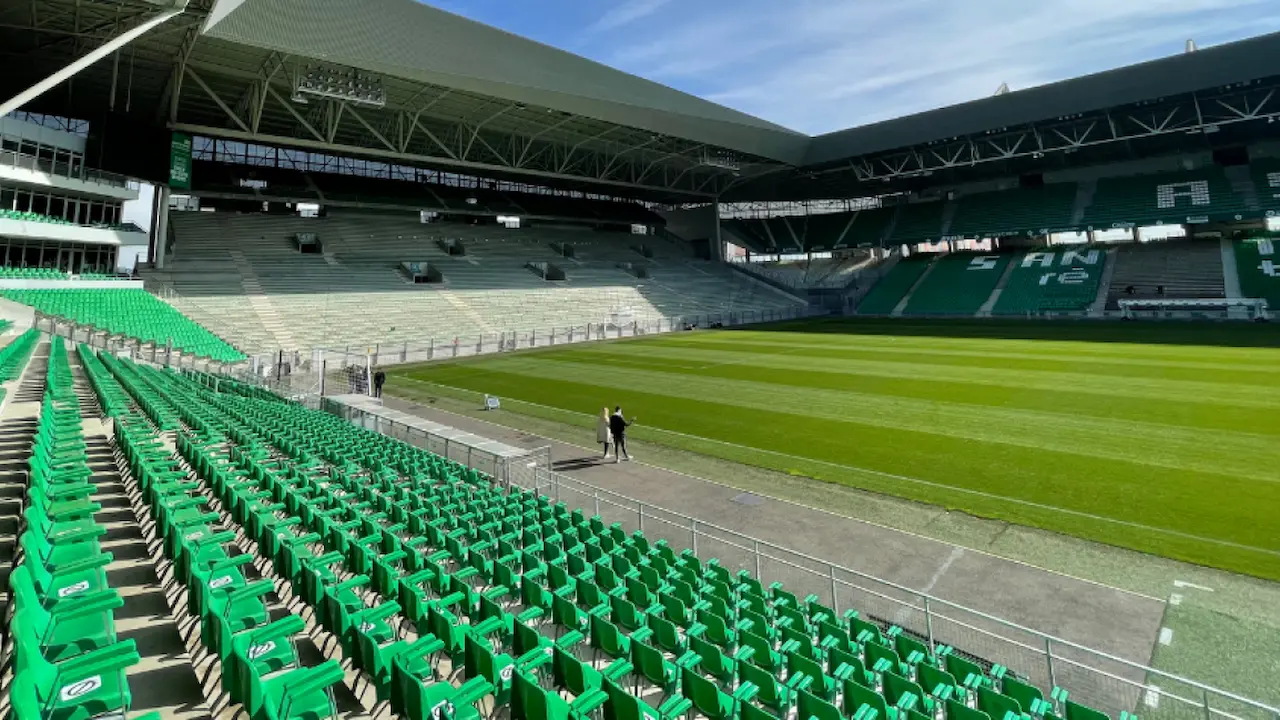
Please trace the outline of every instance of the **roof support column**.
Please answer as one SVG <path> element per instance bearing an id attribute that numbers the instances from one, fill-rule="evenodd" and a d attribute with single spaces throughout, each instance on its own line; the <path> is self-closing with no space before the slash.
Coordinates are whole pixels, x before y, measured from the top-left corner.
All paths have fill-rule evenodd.
<path id="1" fill-rule="evenodd" d="M 721 217 L 720 212 L 721 204 L 718 199 L 712 202 L 714 229 L 714 246 L 711 250 L 711 260 L 724 261 L 725 257 L 724 243 L 721 236 Z"/>
<path id="2" fill-rule="evenodd" d="M 0 116 L 6 115 L 31 101 L 63 82 L 157 26 L 182 13 L 182 8 L 163 11 L 158 14 L 109 41 L 19 94 L 0 104 Z"/>
<path id="3" fill-rule="evenodd" d="M 155 207 L 152 235 L 153 263 L 155 269 L 163 269 L 165 265 L 165 255 L 168 232 L 168 224 L 170 189 L 167 185 L 156 185 L 153 200 Z"/>

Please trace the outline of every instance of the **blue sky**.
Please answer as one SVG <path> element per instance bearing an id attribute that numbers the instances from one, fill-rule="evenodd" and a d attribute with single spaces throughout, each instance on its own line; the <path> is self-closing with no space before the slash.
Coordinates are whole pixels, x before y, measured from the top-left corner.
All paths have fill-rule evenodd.
<path id="1" fill-rule="evenodd" d="M 1201 47 L 1280 30 L 1280 9 L 1275 0 L 430 0 L 429 4 L 564 49 L 806 133 L 817 134 L 988 96 L 1005 81 L 1014 90 L 1182 52 L 1186 39 L 1194 38 Z"/>

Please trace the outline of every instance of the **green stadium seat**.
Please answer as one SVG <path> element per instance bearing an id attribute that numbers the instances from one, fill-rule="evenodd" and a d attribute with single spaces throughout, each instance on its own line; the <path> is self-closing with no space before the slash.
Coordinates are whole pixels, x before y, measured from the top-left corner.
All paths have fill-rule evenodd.
<path id="1" fill-rule="evenodd" d="M 857 313 L 864 315 L 889 315 L 928 269 L 935 256 L 915 255 L 901 260 L 884 276 L 880 278 L 872 288 L 862 299 L 857 306 Z"/>
<path id="2" fill-rule="evenodd" d="M 1062 183 L 1036 188 L 1015 189 L 961 196 L 948 231 L 948 235 L 978 238 L 1051 232 L 1070 229 L 1077 188 L 1076 183 Z"/>
<path id="3" fill-rule="evenodd" d="M 1280 312 L 1280 240 L 1269 237 L 1261 237 L 1234 242 L 1233 247 L 1241 293 L 1243 297 L 1263 299 L 1267 300 L 1271 313 Z"/>
<path id="4" fill-rule="evenodd" d="M 1091 204 L 1086 208 L 1081 224 L 1091 229 L 1161 224 L 1192 223 L 1234 219 L 1237 214 L 1258 213 L 1248 208 L 1248 198 L 1235 190 L 1222 168 L 1214 167 L 1200 170 L 1118 178 L 1099 179 Z"/>
<path id="5" fill-rule="evenodd" d="M 1096 299 L 1108 259 L 1107 249 L 1095 247 L 1076 247 L 1063 250 L 1045 248 L 1020 254 L 1012 260 L 1013 266 L 992 310 L 995 315 L 1025 315 L 1056 311 L 1077 312 L 1087 310 Z"/>
<path id="6" fill-rule="evenodd" d="M 401 717 L 438 720 L 491 716 L 505 706 L 513 718 L 575 720 L 601 710 L 607 720 L 671 720 L 694 713 L 719 720 L 776 720 L 785 718 L 926 720 L 941 709 L 954 720 L 989 720 L 1034 694 L 997 665 L 988 670 L 950 650 L 849 612 L 842 618 L 812 595 L 802 599 L 779 583 L 767 586 L 745 571 L 733 576 L 718 560 L 700 558 L 517 487 L 506 488 L 455 462 L 230 380 L 149 367 L 80 346 L 79 352 L 97 394 L 116 408 L 120 454 L 136 475 L 144 506 L 164 539 L 161 548 L 196 599 L 194 612 L 214 629 L 199 640 L 224 663 L 223 688 L 254 717 L 321 717 L 334 709 L 328 687 L 343 678 L 338 659 L 307 668 L 287 646 L 304 622 L 297 614 L 273 622 L 255 606 L 261 584 L 282 580 L 338 640 L 344 663 Z M 243 532 L 255 554 L 239 556 L 219 548 L 228 535 Z M 50 517 L 50 522 L 75 523 L 90 509 L 78 495 L 74 505 Z M 74 426 L 49 422 L 61 450 L 76 450 Z M 255 583 L 235 574 L 241 556 L 273 575 Z M 227 514 L 230 531 L 207 511 L 215 501 Z M 172 446 L 161 443 L 158 426 L 174 425 Z M 1066 710 L 1069 720 L 1096 720 L 1084 709 Z M 661 689 L 662 697 L 651 706 L 642 684 Z M 464 683 L 443 676 L 446 659 Z M 1058 692 L 1045 705 L 1062 710 Z M 977 697 L 978 710 L 962 704 Z"/>
<path id="7" fill-rule="evenodd" d="M 929 202 L 910 203 L 897 206 L 897 214 L 889 240 L 890 244 L 906 244 L 939 239 L 943 233 L 942 228 L 946 203 L 942 201 L 927 201 Z"/>
<path id="8" fill-rule="evenodd" d="M 9 300 L 33 307 L 40 312 L 116 334 L 163 346 L 172 341 L 174 347 L 183 352 L 223 362 L 236 362 L 244 359 L 245 355 L 206 329 L 144 290 L 133 288 L 111 289 L 78 289 L 2 290 L 0 294 Z"/>
<path id="9" fill-rule="evenodd" d="M 912 293 L 904 311 L 908 315 L 954 315 L 971 316 L 977 313 L 993 292 L 1005 271 L 1011 256 L 1007 254 L 986 254 L 952 253 L 943 256 L 935 262 L 931 271 Z"/>

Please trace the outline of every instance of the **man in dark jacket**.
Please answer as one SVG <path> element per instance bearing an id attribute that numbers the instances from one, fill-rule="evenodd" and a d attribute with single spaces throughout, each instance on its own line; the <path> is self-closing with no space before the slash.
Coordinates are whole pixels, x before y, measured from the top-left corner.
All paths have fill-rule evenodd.
<path id="1" fill-rule="evenodd" d="M 614 441 L 615 457 L 615 463 L 619 462 L 623 456 L 628 461 L 631 459 L 627 451 L 625 435 L 626 428 L 633 423 L 626 420 L 623 415 L 620 406 L 616 406 L 615 411 L 610 418 L 610 432 Z"/>
<path id="2" fill-rule="evenodd" d="M 382 398 L 382 388 L 385 382 L 386 376 L 384 370 L 378 369 L 373 376 L 375 392 L 374 396 L 378 398 Z"/>

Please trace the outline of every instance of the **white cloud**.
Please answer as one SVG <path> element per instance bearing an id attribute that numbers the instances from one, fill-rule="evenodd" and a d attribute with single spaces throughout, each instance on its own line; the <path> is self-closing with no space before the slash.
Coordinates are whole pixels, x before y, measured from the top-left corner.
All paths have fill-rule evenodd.
<path id="1" fill-rule="evenodd" d="M 654 14 L 669 4 L 670 0 L 626 0 L 607 11 L 585 29 L 587 33 L 605 32 L 623 27 Z"/>
<path id="2" fill-rule="evenodd" d="M 597 58 L 624 69 L 804 132 L 821 133 L 990 96 L 1003 81 L 1015 90 L 1181 52 L 1185 39 L 1194 37 L 1202 47 L 1280 29 L 1280 15 L 1271 11 L 1273 0 L 955 0 L 787 0 L 705 0 L 662 7 L 664 0 L 634 0 L 616 7 L 596 22 L 602 27 Z M 608 18 L 624 18 L 615 26 L 604 22 Z"/>

